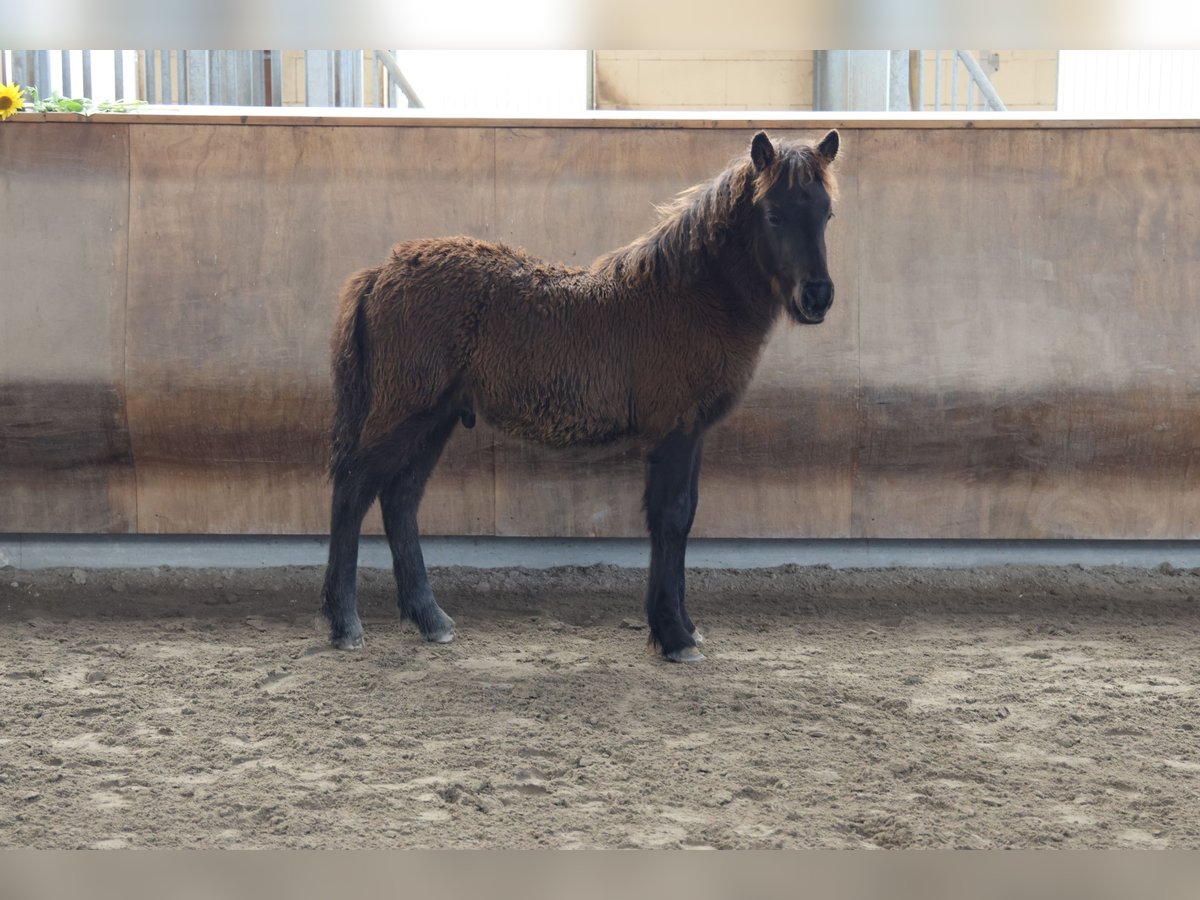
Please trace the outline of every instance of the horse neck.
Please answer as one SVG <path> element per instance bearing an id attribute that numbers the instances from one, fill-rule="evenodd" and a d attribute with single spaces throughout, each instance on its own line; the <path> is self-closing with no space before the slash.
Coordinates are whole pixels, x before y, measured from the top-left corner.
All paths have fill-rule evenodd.
<path id="1" fill-rule="evenodd" d="M 754 258 L 754 253 L 746 238 L 751 210 L 752 178 L 745 172 L 724 179 L 721 185 L 738 196 L 732 203 L 715 205 L 722 210 L 718 216 L 704 215 L 704 227 L 695 235 L 686 262 L 675 267 L 679 286 L 684 292 L 703 293 L 716 299 L 731 327 L 760 336 L 770 329 L 781 308 Z"/>
<path id="2" fill-rule="evenodd" d="M 763 340 L 783 309 L 754 258 L 752 250 L 739 241 L 728 240 L 715 247 L 708 247 L 688 265 L 680 268 L 681 275 L 673 290 L 686 302 L 703 299 L 706 310 L 719 314 L 724 330 L 738 333 L 742 338 L 752 341 Z"/>
<path id="3" fill-rule="evenodd" d="M 735 320 L 743 323 L 746 328 L 765 334 L 775 322 L 782 310 L 783 306 L 755 260 L 749 248 L 731 248 L 723 259 L 719 270 L 724 289 L 723 293 L 726 306 Z"/>
<path id="4" fill-rule="evenodd" d="M 679 221 L 667 222 L 630 244 L 598 260 L 596 265 L 611 277 L 618 289 L 630 296 L 643 295 L 647 290 L 720 316 L 733 328 L 757 335 L 768 332 L 782 308 L 754 260 L 751 249 L 734 237 L 739 230 L 736 219 L 740 211 L 733 206 L 727 219 L 690 236 L 687 241 L 670 241 L 669 230 L 682 227 Z"/>

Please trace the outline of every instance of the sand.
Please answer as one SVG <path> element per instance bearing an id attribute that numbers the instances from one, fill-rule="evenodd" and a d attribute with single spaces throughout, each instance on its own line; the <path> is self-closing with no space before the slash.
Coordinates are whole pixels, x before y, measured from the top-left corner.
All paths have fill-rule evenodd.
<path id="1" fill-rule="evenodd" d="M 670 664 L 648 654 L 641 605 L 643 572 L 607 567 L 528 570 L 441 569 L 432 573 L 439 600 L 458 623 L 458 640 L 447 646 L 426 645 L 395 613 L 390 575 L 364 571 L 360 599 L 368 646 L 361 652 L 329 651 L 315 617 L 321 574 L 318 569 L 0 571 L 0 845 L 8 847 L 1191 847 L 1200 847 L 1200 601 L 1200 572 L 1161 570 L 1008 567 L 967 571 L 793 569 L 690 572 L 689 608 L 708 641 L 701 665 Z"/>

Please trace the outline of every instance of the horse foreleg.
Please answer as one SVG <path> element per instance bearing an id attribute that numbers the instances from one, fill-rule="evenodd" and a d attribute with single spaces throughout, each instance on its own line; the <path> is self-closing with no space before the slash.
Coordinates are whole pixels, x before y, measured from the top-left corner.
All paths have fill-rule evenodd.
<path id="1" fill-rule="evenodd" d="M 691 463 L 691 468 L 689 492 L 689 513 L 685 532 L 689 535 L 693 523 L 698 502 L 698 483 L 701 465 L 702 449 L 702 435 L 697 440 Z M 685 588 L 683 582 L 683 569 L 680 573 L 679 606 L 680 616 L 685 628 L 691 635 L 696 644 L 701 644 L 705 642 L 704 636 L 697 630 L 686 609 L 685 596 Z"/>
<path id="2" fill-rule="evenodd" d="M 454 622 L 436 603 L 429 582 L 419 542 L 417 513 L 425 486 L 458 419 L 450 418 L 437 424 L 413 443 L 410 451 L 406 453 L 403 466 L 381 492 L 380 499 L 384 524 L 393 558 L 393 570 L 397 586 L 399 610 L 404 617 L 415 623 L 426 640 L 439 643 L 449 643 L 455 636 Z"/>
<path id="3" fill-rule="evenodd" d="M 356 579 L 359 541 L 362 521 L 377 493 L 374 482 L 359 474 L 350 474 L 345 471 L 336 471 L 333 477 L 329 555 L 323 593 L 322 613 L 331 622 L 330 641 L 338 649 L 355 649 L 363 646 L 363 630 L 356 608 Z"/>
<path id="4" fill-rule="evenodd" d="M 644 502 L 651 543 L 650 573 L 646 599 L 646 607 L 651 642 L 668 659 L 674 661 L 698 661 L 704 658 L 698 649 L 683 604 L 686 543 L 694 514 L 693 470 L 699 466 L 699 437 L 682 432 L 673 432 L 647 456 L 646 488 Z"/>

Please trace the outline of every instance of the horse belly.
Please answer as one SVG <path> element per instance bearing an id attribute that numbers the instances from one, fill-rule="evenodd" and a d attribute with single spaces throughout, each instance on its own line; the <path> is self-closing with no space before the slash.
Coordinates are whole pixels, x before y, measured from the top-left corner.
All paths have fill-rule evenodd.
<path id="1" fill-rule="evenodd" d="M 632 436 L 633 430 L 627 400 L 583 389 L 568 378 L 543 382 L 509 379 L 509 383 L 475 391 L 476 409 L 490 425 L 502 431 L 536 443 L 557 447 L 607 445 Z"/>

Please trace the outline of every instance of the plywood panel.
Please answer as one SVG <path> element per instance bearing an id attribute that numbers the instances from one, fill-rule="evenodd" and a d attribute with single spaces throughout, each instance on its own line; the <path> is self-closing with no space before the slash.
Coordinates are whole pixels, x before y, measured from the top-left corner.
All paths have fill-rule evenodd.
<path id="1" fill-rule="evenodd" d="M 321 473 L 328 406 L 327 344 L 337 286 L 353 269 L 381 261 L 395 239 L 455 233 L 501 238 L 551 259 L 582 264 L 650 227 L 655 204 L 719 170 L 748 141 L 750 132 L 698 121 L 689 126 L 447 127 L 433 123 L 356 128 L 287 125 L 18 122 L 0 127 L 0 215 L 15 223 L 0 246 L 0 531 L 324 532 L 328 489 Z M 1200 368 L 1193 363 L 1200 332 L 1194 285 L 1200 284 L 1198 130 L 1184 128 L 928 127 L 852 127 L 845 132 L 840 211 L 830 230 L 830 258 L 839 298 L 827 322 L 816 329 L 784 325 L 773 335 L 743 405 L 709 436 L 697 535 L 982 538 L 1200 538 Z M 422 510 L 426 532 L 609 536 L 641 534 L 642 462 L 626 450 L 557 454 L 498 438 L 482 425 L 456 435 Z"/>
<path id="2" fill-rule="evenodd" d="M 835 301 L 824 323 L 816 327 L 796 325 L 782 318 L 771 336 L 741 408 L 712 432 L 707 443 L 704 471 L 708 478 L 697 514 L 696 535 L 719 537 L 798 537 L 831 538 L 851 536 L 851 513 L 858 427 L 859 255 L 858 163 L 855 132 L 843 136 L 844 151 L 836 166 L 840 191 L 827 232 L 827 252 L 831 278 L 835 285 Z M 818 140 L 825 131 L 772 131 L 772 135 L 797 140 Z"/>
<path id="3" fill-rule="evenodd" d="M 743 409 L 713 431 L 706 448 L 696 534 L 729 536 L 844 535 L 849 531 L 855 395 L 857 388 L 857 316 L 852 215 L 836 220 L 830 235 L 831 270 L 838 286 L 838 302 L 826 325 L 806 329 L 784 324 L 774 333 Z M 551 260 L 584 266 L 601 253 L 629 242 L 656 222 L 655 208 L 688 187 L 716 175 L 749 144 L 753 132 L 512 129 L 497 136 L 497 203 L 501 238 Z M 497 443 L 497 529 L 506 535 L 630 536 L 644 533 L 640 504 L 644 480 L 640 456 L 631 451 L 550 451 L 502 437 Z M 775 137 L 817 139 L 823 132 L 777 132 Z M 853 166 L 842 177 L 854 196 Z"/>
<path id="4" fill-rule="evenodd" d="M 134 530 L 136 515 L 133 469 L 124 403 L 124 311 L 126 284 L 128 178 L 128 127 L 120 125 L 43 124 L 35 128 L 6 126 L 0 132 L 0 219 L 5 225 L 0 243 L 0 532 L 118 532 Z"/>
<path id="5" fill-rule="evenodd" d="M 323 532 L 327 526 L 328 487 L 323 478 L 328 401 L 328 344 L 338 286 L 353 270 L 385 261 L 389 246 L 399 239 L 450 233 L 487 234 L 493 217 L 492 132 L 478 129 L 369 129 L 160 126 L 136 131 L 132 146 L 132 258 L 129 339 L 130 421 L 138 468 L 141 527 L 145 532 Z M 430 532 L 476 533 L 492 531 L 492 459 L 486 431 L 457 435 L 432 483 L 423 512 L 423 526 Z"/>
<path id="6" fill-rule="evenodd" d="M 1195 206 L 1200 194 L 1195 133 L 1115 131 L 1111 132 L 865 133 L 860 136 L 863 247 L 861 293 L 863 409 L 861 460 L 855 498 L 855 534 L 866 537 L 1027 538 L 1188 538 L 1198 536 L 1200 501 L 1195 448 L 1200 445 L 1200 374 L 1193 363 L 1200 327 L 1193 291 L 1200 277 Z"/>

